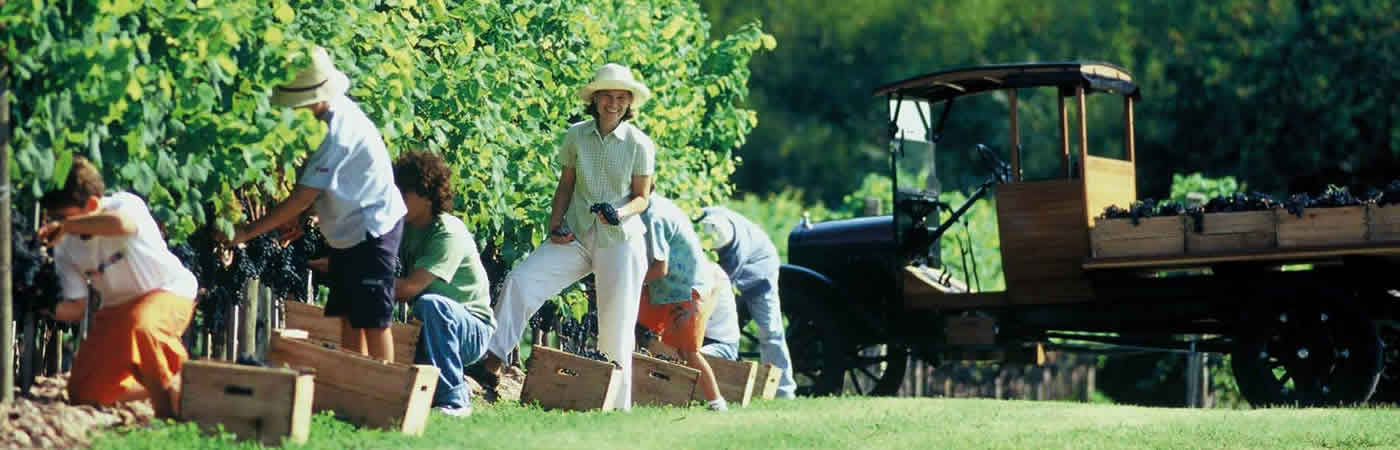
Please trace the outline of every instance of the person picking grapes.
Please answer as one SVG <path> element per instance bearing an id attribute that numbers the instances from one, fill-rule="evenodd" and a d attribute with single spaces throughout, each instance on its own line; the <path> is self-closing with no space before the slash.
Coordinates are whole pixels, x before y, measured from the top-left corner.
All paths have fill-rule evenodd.
<path id="1" fill-rule="evenodd" d="M 99 171 L 86 157 L 75 156 L 63 188 L 47 192 L 40 201 L 51 221 L 40 228 L 39 237 L 52 247 L 64 301 L 49 312 L 57 321 L 81 321 L 88 307 L 89 285 L 100 294 L 101 304 L 73 362 L 68 391 L 73 404 L 108 405 L 124 401 L 149 399 L 158 418 L 175 418 L 179 403 L 180 386 L 179 374 L 189 354 L 180 339 L 191 321 L 198 287 L 195 277 L 170 251 L 144 200 L 125 191 L 104 196 L 105 184 Z"/>
<path id="2" fill-rule="evenodd" d="M 346 75 L 334 67 L 326 50 L 315 46 L 310 52 L 311 66 L 299 72 L 289 84 L 277 87 L 269 100 L 274 105 L 308 110 L 328 125 L 327 135 L 309 160 L 288 198 L 251 223 L 238 227 L 234 236 L 225 240 L 225 245 L 236 245 L 275 229 L 300 229 L 299 217 L 314 205 L 328 247 L 328 281 L 330 296 L 325 309 L 325 316 L 341 318 L 341 344 L 343 348 L 386 361 L 394 360 L 392 335 L 389 328 L 394 302 L 395 271 L 406 209 L 402 196 L 394 183 L 390 156 L 376 127 L 355 102 L 345 95 L 350 83 Z"/>
<path id="3" fill-rule="evenodd" d="M 640 299 L 638 323 L 655 333 L 661 342 L 676 349 L 686 364 L 700 371 L 699 384 L 711 410 L 727 410 L 727 403 L 720 393 L 713 370 L 700 352 L 706 330 L 705 325 L 718 300 L 714 294 L 713 278 L 709 269 L 712 264 L 706 257 L 688 215 L 668 199 L 656 193 L 651 194 L 648 207 L 642 214 L 643 223 L 647 226 L 646 242 L 649 265 Z"/>
<path id="4" fill-rule="evenodd" d="M 758 328 L 760 358 L 763 363 L 774 365 L 782 371 L 777 394 L 781 398 L 794 398 L 796 385 L 792 374 L 791 359 L 785 336 L 785 331 L 778 289 L 778 279 L 781 260 L 776 248 L 766 233 L 760 227 L 741 215 L 721 206 L 712 206 L 704 209 L 699 222 L 708 238 L 706 242 L 717 252 L 719 264 L 731 279 L 739 293 L 738 303 L 746 307 Z"/>
<path id="5" fill-rule="evenodd" d="M 631 402 L 632 356 L 638 302 L 646 269 L 644 234 L 646 229 L 638 215 L 646 208 L 655 170 L 655 146 L 651 139 L 629 121 L 652 94 L 646 86 L 634 80 L 630 69 L 617 64 L 606 64 L 597 71 L 593 80 L 577 92 L 578 97 L 588 103 L 586 112 L 594 118 L 572 125 L 566 133 L 557 159 L 562 166 L 549 217 L 549 237 L 510 272 L 505 282 L 502 297 L 494 312 L 499 326 L 490 343 L 485 368 L 489 374 L 499 380 L 505 358 L 515 350 L 528 320 L 548 298 L 592 272 L 596 277 L 598 308 L 598 350 L 621 367 L 621 376 L 612 378 L 619 391 L 612 406 L 629 411 Z"/>
<path id="6" fill-rule="evenodd" d="M 422 322 L 415 362 L 439 367 L 439 378 L 432 404 L 438 410 L 453 416 L 463 416 L 471 413 L 470 389 L 465 380 L 464 369 L 483 357 L 495 324 L 490 302 L 489 281 L 473 236 L 462 221 L 447 211 L 453 204 L 451 170 L 439 154 L 411 150 L 400 155 L 395 164 L 395 179 L 407 207 L 403 237 L 399 250 L 406 273 L 395 285 L 395 296 L 398 301 L 411 304 L 413 316 Z"/>

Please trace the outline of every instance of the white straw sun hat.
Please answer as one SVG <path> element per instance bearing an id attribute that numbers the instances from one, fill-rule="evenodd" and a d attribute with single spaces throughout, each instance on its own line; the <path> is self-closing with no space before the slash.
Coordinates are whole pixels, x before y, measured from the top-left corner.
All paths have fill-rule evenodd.
<path id="1" fill-rule="evenodd" d="M 578 97 L 586 102 L 591 102 L 593 94 L 600 90 L 626 90 L 631 92 L 633 96 L 632 106 L 634 110 L 640 108 L 651 96 L 650 90 L 643 84 L 635 80 L 631 72 L 627 67 L 613 63 L 608 63 L 598 69 L 592 81 L 578 90 Z"/>
<path id="2" fill-rule="evenodd" d="M 324 48 L 317 46 L 310 50 L 311 65 L 297 74 L 294 80 L 285 85 L 276 87 L 269 101 L 274 105 L 294 108 L 329 100 L 346 92 L 349 86 L 348 77 L 334 66 L 328 53 Z"/>

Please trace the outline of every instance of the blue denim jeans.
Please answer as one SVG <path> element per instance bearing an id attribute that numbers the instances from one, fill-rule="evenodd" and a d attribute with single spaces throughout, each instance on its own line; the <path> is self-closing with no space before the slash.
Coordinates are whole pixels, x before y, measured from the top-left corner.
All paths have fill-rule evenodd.
<path id="1" fill-rule="evenodd" d="M 705 355 L 726 360 L 737 361 L 739 356 L 738 351 L 738 345 L 733 343 L 726 343 L 713 340 L 706 338 L 700 352 Z"/>
<path id="2" fill-rule="evenodd" d="M 464 369 L 482 358 L 493 329 L 484 322 L 470 313 L 458 302 L 442 295 L 428 293 L 418 297 L 413 306 L 413 316 L 423 322 L 416 351 L 415 362 L 421 364 L 430 364 L 441 370 L 432 404 L 435 408 L 441 406 L 456 408 L 470 407 L 470 390 L 465 381 Z"/>

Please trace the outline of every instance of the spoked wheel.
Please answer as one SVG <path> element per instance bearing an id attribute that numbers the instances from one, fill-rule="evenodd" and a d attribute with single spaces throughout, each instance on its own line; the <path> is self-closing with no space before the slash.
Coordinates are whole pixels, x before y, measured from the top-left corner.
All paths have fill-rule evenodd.
<path id="1" fill-rule="evenodd" d="M 837 361 L 829 361 L 829 367 L 842 367 L 845 375 L 844 392 L 862 395 L 885 396 L 895 395 L 902 384 L 907 366 L 908 349 L 902 346 L 890 344 L 857 347 L 848 356 Z"/>
<path id="2" fill-rule="evenodd" d="M 1324 406 L 1356 404 L 1367 401 L 1375 390 L 1381 372 L 1382 348 L 1375 324 L 1360 314 L 1348 313 L 1315 305 L 1307 308 L 1291 308 L 1275 313 L 1259 332 L 1239 338 L 1232 356 L 1233 371 L 1243 396 L 1254 406 Z"/>
<path id="3" fill-rule="evenodd" d="M 1377 388 L 1370 401 L 1376 403 L 1400 404 L 1400 328 L 1389 326 L 1378 330 L 1384 347 L 1384 367 Z"/>
<path id="4" fill-rule="evenodd" d="M 827 311 L 807 302 L 817 297 L 785 296 L 782 306 L 787 321 L 786 336 L 792 362 L 792 373 L 796 386 L 796 396 L 819 396 L 839 394 L 842 387 L 842 371 L 827 364 L 832 359 L 840 360 L 847 340 Z"/>

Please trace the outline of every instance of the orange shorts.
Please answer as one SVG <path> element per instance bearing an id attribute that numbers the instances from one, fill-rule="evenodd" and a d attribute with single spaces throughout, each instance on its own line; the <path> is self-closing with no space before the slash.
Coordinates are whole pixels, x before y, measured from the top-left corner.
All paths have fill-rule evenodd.
<path id="1" fill-rule="evenodd" d="M 180 338 L 189 324 L 194 310 L 194 301 L 166 291 L 155 291 L 124 304 L 100 309 L 96 313 L 87 337 L 80 346 L 74 360 L 68 388 L 71 402 L 76 404 L 108 405 L 121 401 L 144 397 L 138 394 L 149 390 L 138 380 L 145 379 L 167 388 L 179 372 L 189 356 Z"/>
<path id="2" fill-rule="evenodd" d="M 658 305 L 650 302 L 649 289 L 642 288 L 641 302 L 637 322 L 657 334 L 661 342 L 682 351 L 697 352 L 701 348 L 708 318 L 713 311 L 713 301 L 707 301 L 692 289 L 692 300 Z"/>

